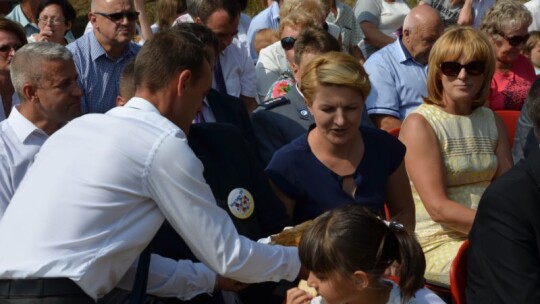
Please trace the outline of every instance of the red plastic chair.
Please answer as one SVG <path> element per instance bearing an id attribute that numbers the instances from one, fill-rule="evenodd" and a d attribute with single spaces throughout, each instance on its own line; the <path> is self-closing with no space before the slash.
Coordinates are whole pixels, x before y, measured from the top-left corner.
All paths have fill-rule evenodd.
<path id="1" fill-rule="evenodd" d="M 511 148 L 513 145 L 514 139 L 517 122 L 520 114 L 520 111 L 512 110 L 496 110 L 498 111 L 494 111 L 502 120 L 507 130 L 510 146 Z"/>
<path id="2" fill-rule="evenodd" d="M 467 278 L 467 252 L 469 245 L 469 241 L 465 240 L 459 249 L 453 262 L 451 266 L 450 273 L 450 288 L 452 299 L 452 303 L 457 304 L 466 304 L 465 290 Z"/>

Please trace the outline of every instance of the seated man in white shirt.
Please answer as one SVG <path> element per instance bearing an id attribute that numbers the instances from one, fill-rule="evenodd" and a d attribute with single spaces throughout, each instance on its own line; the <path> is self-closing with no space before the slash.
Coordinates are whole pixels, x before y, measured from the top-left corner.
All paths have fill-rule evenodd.
<path id="1" fill-rule="evenodd" d="M 0 261 L 0 297 L 16 297 L 33 300 L 37 303 L 52 302 L 61 297 L 64 303 L 91 303 L 111 290 L 118 283 L 166 218 L 172 226 L 184 239 L 197 258 L 217 273 L 245 283 L 266 281 L 293 280 L 299 274 L 300 264 L 296 248 L 257 244 L 239 235 L 224 210 L 218 207 L 210 189 L 202 175 L 202 165 L 187 144 L 186 136 L 193 119 L 211 85 L 211 69 L 203 44 L 191 34 L 164 32 L 145 43 L 135 62 L 135 77 L 136 95 L 122 107 L 117 107 L 104 114 L 91 114 L 75 119 L 47 140 L 14 196 L 0 224 L 0 241 L 3 247 Z M 46 290 L 40 287 L 17 295 L 18 286 L 52 287 Z M 68 289 L 66 293 L 58 294 L 58 287 Z M 4 303 L 14 303 L 8 298 Z M 153 280 L 150 272 L 149 283 Z"/>
<path id="2" fill-rule="evenodd" d="M 8 118 L 0 123 L 0 220 L 14 193 L 41 146 L 47 138 L 68 121 L 80 115 L 80 99 L 83 94 L 76 81 L 78 76 L 76 71 L 71 52 L 61 45 L 50 42 L 38 42 L 40 43 L 27 44 L 16 52 L 11 62 L 10 74 L 12 82 L 20 100 L 20 105 L 14 107 Z"/>
<path id="3" fill-rule="evenodd" d="M 188 11 L 196 23 L 202 23 L 213 31 L 219 39 L 219 55 L 215 63 L 213 87 L 221 93 L 225 93 L 240 98 L 249 112 L 255 109 L 257 105 L 256 98 L 256 83 L 255 66 L 247 50 L 235 37 L 238 31 L 238 25 L 240 21 L 240 7 L 238 1 L 220 0 L 187 0 Z"/>

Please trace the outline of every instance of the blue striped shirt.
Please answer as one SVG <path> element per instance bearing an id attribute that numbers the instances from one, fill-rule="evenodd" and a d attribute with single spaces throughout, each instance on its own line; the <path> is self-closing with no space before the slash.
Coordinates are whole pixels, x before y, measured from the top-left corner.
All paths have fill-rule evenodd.
<path id="1" fill-rule="evenodd" d="M 97 40 L 93 31 L 84 35 L 66 47 L 73 53 L 75 65 L 79 75 L 78 83 L 83 91 L 83 96 L 81 99 L 81 111 L 83 114 L 90 113 L 104 113 L 116 106 L 116 98 L 119 93 L 119 79 L 123 68 L 128 59 L 134 57 L 139 52 L 140 46 L 132 42 L 128 44 L 124 52 L 119 58 L 115 59 L 110 58 Z"/>

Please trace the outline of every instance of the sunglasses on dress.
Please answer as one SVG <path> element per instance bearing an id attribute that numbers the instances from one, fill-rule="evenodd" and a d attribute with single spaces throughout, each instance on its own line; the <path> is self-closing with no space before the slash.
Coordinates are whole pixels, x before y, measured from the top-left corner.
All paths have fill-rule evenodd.
<path id="1" fill-rule="evenodd" d="M 139 15 L 139 12 L 133 11 L 129 11 L 131 12 L 125 12 L 113 13 L 109 14 L 100 12 L 93 12 L 93 13 L 104 17 L 114 22 L 117 22 L 122 20 L 126 17 L 128 21 L 132 22 L 137 20 Z"/>
<path id="2" fill-rule="evenodd" d="M 511 46 L 516 47 L 524 43 L 528 40 L 530 35 L 528 34 L 527 34 L 523 36 L 515 36 L 509 37 L 500 32 L 497 32 L 497 34 L 504 38 Z"/>
<path id="3" fill-rule="evenodd" d="M 454 77 L 458 75 L 464 67 L 467 74 L 470 75 L 475 76 L 483 74 L 484 70 L 485 70 L 485 66 L 484 62 L 480 61 L 474 61 L 467 64 L 463 65 L 457 62 L 443 62 L 440 67 L 442 74 L 450 77 Z"/>
<path id="4" fill-rule="evenodd" d="M 285 37 L 281 39 L 281 45 L 283 49 L 287 51 L 292 49 L 293 48 L 295 43 L 297 39 L 292 37 Z"/>

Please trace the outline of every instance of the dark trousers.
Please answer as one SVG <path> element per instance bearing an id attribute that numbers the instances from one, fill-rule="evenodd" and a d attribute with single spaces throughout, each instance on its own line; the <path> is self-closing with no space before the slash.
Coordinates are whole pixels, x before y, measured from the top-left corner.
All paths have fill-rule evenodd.
<path id="1" fill-rule="evenodd" d="M 48 278 L 44 279 L 26 279 L 0 280 L 0 304 L 89 304 L 94 304 L 95 302 L 92 298 L 85 294 L 83 290 L 74 282 L 66 278 Z"/>

